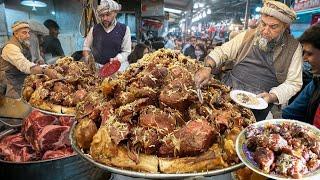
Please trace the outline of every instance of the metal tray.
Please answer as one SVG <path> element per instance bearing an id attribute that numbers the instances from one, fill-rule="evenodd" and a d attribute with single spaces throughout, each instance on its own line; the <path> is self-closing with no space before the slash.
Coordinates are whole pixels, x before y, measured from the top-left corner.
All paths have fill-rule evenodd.
<path id="1" fill-rule="evenodd" d="M 60 116 L 66 116 L 75 117 L 75 114 L 65 114 L 53 112 L 41 109 L 40 109 L 37 107 L 35 107 L 27 101 L 24 97 L 22 93 L 24 88 L 24 86 L 23 86 L 20 96 L 22 101 L 27 104 L 31 106 L 34 109 L 49 115 Z M 41 74 L 37 74 L 37 76 L 47 76 L 42 74 Z"/>
<path id="2" fill-rule="evenodd" d="M 67 114 L 57 113 L 45 110 L 35 107 L 23 98 L 22 94 L 21 96 L 21 100 L 25 103 L 31 106 L 33 108 L 31 109 L 37 110 L 41 112 L 49 115 L 60 116 L 64 116 L 75 117 L 75 115 L 73 114 Z"/>
<path id="3" fill-rule="evenodd" d="M 40 109 L 36 107 L 35 107 L 28 103 L 32 108 L 46 114 L 51 115 L 58 116 L 62 116 L 75 117 L 75 115 L 73 114 L 65 114 L 52 112 Z"/>
<path id="4" fill-rule="evenodd" d="M 75 153 L 72 155 L 53 159 L 32 161 L 24 162 L 17 162 L 7 161 L 0 158 L 0 179 L 6 179 L 23 180 L 27 179 L 40 180 L 62 180 L 66 179 L 70 180 L 87 179 L 101 179 L 105 178 L 107 174 L 101 169 L 86 161 Z M 5 137 L 12 134 L 17 132 L 17 129 L 10 128 L 6 130 L 4 126 L 0 121 L 0 140 Z"/>
<path id="5" fill-rule="evenodd" d="M 147 173 L 121 169 L 102 164 L 93 160 L 89 154 L 85 154 L 76 144 L 76 140 L 74 136 L 75 127 L 77 123 L 75 122 L 71 128 L 69 136 L 72 147 L 81 157 L 98 167 L 109 172 L 110 172 L 126 176 L 139 178 L 160 179 L 174 179 L 179 178 L 198 177 L 202 177 L 215 176 L 219 175 L 226 174 L 239 169 L 246 166 L 243 163 L 237 164 L 226 168 L 207 171 L 206 172 L 188 173 L 167 174 L 161 173 Z"/>

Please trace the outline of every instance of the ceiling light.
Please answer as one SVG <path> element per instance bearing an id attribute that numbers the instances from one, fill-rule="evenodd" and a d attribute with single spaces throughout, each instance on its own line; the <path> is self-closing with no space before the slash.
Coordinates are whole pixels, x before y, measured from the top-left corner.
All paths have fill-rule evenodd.
<path id="1" fill-rule="evenodd" d="M 256 7 L 255 10 L 256 12 L 260 12 L 261 11 L 261 7 Z"/>
<path id="2" fill-rule="evenodd" d="M 174 13 L 179 14 L 183 11 L 177 9 L 165 8 L 164 7 L 164 11 Z"/>
<path id="3" fill-rule="evenodd" d="M 34 7 L 45 7 L 48 5 L 44 2 L 32 0 L 21 0 L 21 3 L 20 4 L 22 5 Z"/>
<path id="4" fill-rule="evenodd" d="M 199 3 L 195 3 L 193 7 L 195 9 L 197 9 L 199 7 Z"/>

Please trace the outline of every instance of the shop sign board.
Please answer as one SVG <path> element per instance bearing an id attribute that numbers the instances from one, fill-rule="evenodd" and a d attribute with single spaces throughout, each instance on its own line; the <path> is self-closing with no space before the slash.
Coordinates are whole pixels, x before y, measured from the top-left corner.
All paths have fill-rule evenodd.
<path id="1" fill-rule="evenodd" d="M 141 3 L 141 16 L 144 17 L 160 16 L 164 16 L 164 0 L 142 0 Z"/>
<path id="2" fill-rule="evenodd" d="M 295 0 L 294 9 L 296 11 L 301 11 L 310 9 L 319 7 L 320 9 L 320 0 Z"/>

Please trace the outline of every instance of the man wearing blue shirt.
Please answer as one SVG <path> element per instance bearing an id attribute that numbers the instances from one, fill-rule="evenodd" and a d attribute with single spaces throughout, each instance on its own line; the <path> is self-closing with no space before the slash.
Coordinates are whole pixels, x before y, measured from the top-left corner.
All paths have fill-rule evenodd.
<path id="1" fill-rule="evenodd" d="M 299 40 L 303 47 L 303 57 L 305 61 L 309 62 L 312 67 L 311 71 L 313 75 L 313 79 L 303 90 L 300 94 L 289 106 L 284 109 L 282 114 L 283 118 L 290 119 L 294 119 L 309 123 L 314 125 L 320 129 L 320 105 L 319 107 L 320 99 L 320 26 L 313 26 L 305 31 Z"/>

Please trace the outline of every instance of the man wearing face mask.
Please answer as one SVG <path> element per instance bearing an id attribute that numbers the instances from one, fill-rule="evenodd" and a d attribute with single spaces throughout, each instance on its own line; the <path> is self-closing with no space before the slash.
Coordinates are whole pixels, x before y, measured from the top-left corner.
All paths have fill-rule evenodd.
<path id="1" fill-rule="evenodd" d="M 89 32 L 85 40 L 83 50 L 83 55 L 86 59 L 91 52 L 93 54 L 96 64 L 97 62 L 100 66 L 114 60 L 119 60 L 121 63 L 120 71 L 124 71 L 129 64 L 127 58 L 131 52 L 131 43 L 130 30 L 127 26 L 116 21 L 117 14 L 121 9 L 121 5 L 116 2 L 112 0 L 101 0 L 101 2 L 97 9 L 97 12 L 101 21 L 101 22 L 93 27 Z"/>
<path id="2" fill-rule="evenodd" d="M 222 77 L 222 82 L 234 89 L 238 89 L 248 91 L 257 94 L 266 100 L 269 106 L 266 110 L 253 110 L 257 121 L 265 119 L 272 106 L 273 103 L 282 104 L 286 103 L 289 99 L 299 91 L 302 85 L 302 48 L 298 41 L 293 38 L 289 33 L 289 26 L 296 18 L 296 13 L 286 5 L 280 2 L 274 1 L 266 1 L 260 12 L 261 16 L 260 23 L 257 29 L 252 29 L 241 33 L 228 42 L 224 44 L 220 47 L 216 47 L 206 58 L 205 63 L 205 67 L 199 70 L 195 76 L 195 82 L 197 87 L 202 87 L 208 82 L 212 70 L 222 65 L 227 62 L 233 62 L 233 68 Z"/>
<path id="3" fill-rule="evenodd" d="M 11 97 L 15 98 L 19 98 L 22 87 L 25 77 L 29 74 L 40 74 L 44 72 L 43 68 L 36 64 L 31 61 L 31 54 L 29 48 L 30 30 L 29 23 L 22 21 L 17 21 L 12 26 L 13 35 L 11 39 L 6 43 L 2 50 L 0 60 L 0 69 L 5 72 L 6 80 L 12 85 L 16 95 L 13 96 L 9 95 Z"/>

